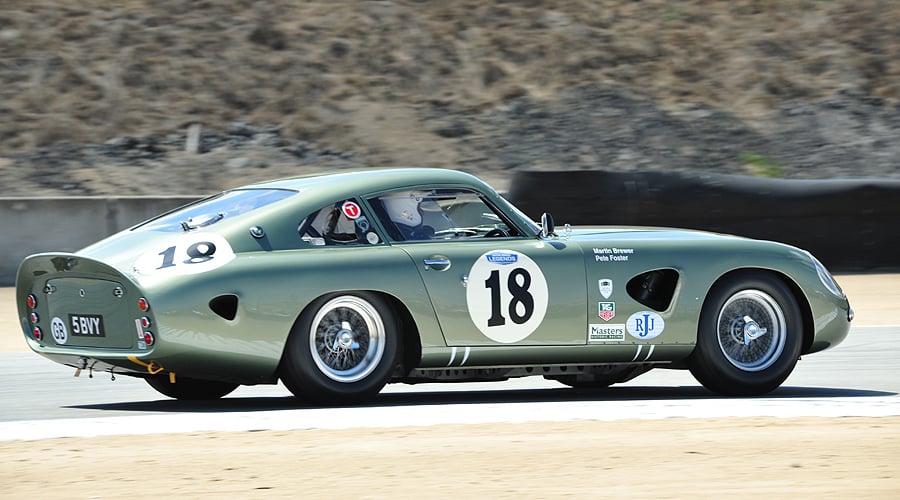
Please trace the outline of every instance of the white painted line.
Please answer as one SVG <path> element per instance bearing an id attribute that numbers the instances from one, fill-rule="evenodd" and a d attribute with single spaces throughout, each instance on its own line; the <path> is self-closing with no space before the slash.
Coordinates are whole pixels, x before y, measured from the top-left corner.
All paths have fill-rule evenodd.
<path id="1" fill-rule="evenodd" d="M 772 417 L 779 418 L 818 417 L 871 417 L 900 416 L 900 396 L 887 397 L 817 398 L 784 399 L 780 398 L 717 399 L 706 400 L 690 399 L 639 401 L 610 401 L 535 403 L 448 404 L 423 406 L 357 407 L 285 410 L 215 414 L 144 415 L 136 416 L 0 422 L 0 441 L 36 440 L 53 438 L 225 431 L 340 429 L 357 428 L 385 428 L 458 424 L 514 423 L 538 422 L 646 420 L 682 418 Z"/>

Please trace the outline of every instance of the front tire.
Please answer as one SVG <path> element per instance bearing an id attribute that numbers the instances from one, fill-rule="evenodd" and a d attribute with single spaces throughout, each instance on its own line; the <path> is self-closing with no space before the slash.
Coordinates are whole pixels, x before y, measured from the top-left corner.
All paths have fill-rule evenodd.
<path id="1" fill-rule="evenodd" d="M 184 378 L 178 378 L 175 383 L 171 383 L 168 376 L 152 376 L 145 379 L 148 384 L 158 392 L 168 397 L 180 400 L 200 401 L 205 400 L 215 400 L 225 396 L 235 390 L 238 386 L 238 384 L 216 381 L 212 381 Z"/>
<path id="2" fill-rule="evenodd" d="M 786 284 L 772 274 L 761 272 L 748 272 L 727 277 L 710 292 L 703 306 L 698 327 L 697 346 L 687 361 L 689 369 L 698 381 L 711 391 L 724 395 L 753 396 L 767 393 L 775 389 L 790 375 L 800 354 L 803 332 L 802 317 L 797 301 Z"/>
<path id="3" fill-rule="evenodd" d="M 393 311 L 387 301 L 375 294 L 366 292 L 356 292 L 325 296 L 313 302 L 302 314 L 292 330 L 287 343 L 279 372 L 284 385 L 297 397 L 308 402 L 323 404 L 352 403 L 371 398 L 381 390 L 393 373 L 399 349 L 399 332 Z"/>

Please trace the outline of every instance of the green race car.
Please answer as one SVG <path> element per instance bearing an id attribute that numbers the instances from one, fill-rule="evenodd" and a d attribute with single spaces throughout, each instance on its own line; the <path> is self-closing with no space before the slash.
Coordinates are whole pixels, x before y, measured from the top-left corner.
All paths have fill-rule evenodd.
<path id="1" fill-rule="evenodd" d="M 808 252 L 783 244 L 695 231 L 634 227 L 555 227 L 548 214 L 537 225 L 477 178 L 457 171 L 434 169 L 392 169 L 302 177 L 256 184 L 215 195 L 147 221 L 74 253 L 47 253 L 30 256 L 21 264 L 17 277 L 17 305 L 24 336 L 34 352 L 73 368 L 141 377 L 162 394 L 179 399 L 218 399 L 241 385 L 282 383 L 301 400 L 316 403 L 353 403 L 376 395 L 386 383 L 505 380 L 512 377 L 541 376 L 574 387 L 604 387 L 631 379 L 654 368 L 689 369 L 706 388 L 725 395 L 758 395 L 774 390 L 788 377 L 800 356 L 835 346 L 847 335 L 853 314 L 848 300 L 828 271 Z"/>

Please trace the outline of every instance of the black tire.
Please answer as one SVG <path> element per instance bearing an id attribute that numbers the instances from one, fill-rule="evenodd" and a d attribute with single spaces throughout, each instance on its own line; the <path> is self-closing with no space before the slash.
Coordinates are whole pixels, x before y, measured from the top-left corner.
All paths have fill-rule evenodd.
<path id="1" fill-rule="evenodd" d="M 388 302 L 376 294 L 365 292 L 354 292 L 329 295 L 314 301 L 302 314 L 293 327 L 286 345 L 279 372 L 282 381 L 293 394 L 304 401 L 320 404 L 357 403 L 374 397 L 392 376 L 400 346 L 400 334 L 394 314 Z"/>
<path id="2" fill-rule="evenodd" d="M 692 374 L 706 388 L 721 395 L 749 396 L 765 394 L 777 388 L 791 373 L 799 357 L 803 334 L 802 316 L 797 301 L 786 284 L 773 274 L 764 272 L 746 272 L 727 277 L 712 289 L 704 303 L 699 321 L 697 344 L 687 363 Z"/>
<path id="3" fill-rule="evenodd" d="M 177 378 L 175 383 L 171 383 L 168 376 L 159 376 L 149 377 L 144 380 L 154 389 L 165 396 L 180 400 L 213 400 L 221 398 L 235 390 L 238 386 L 238 384 L 216 381 L 212 381 L 184 378 Z"/>

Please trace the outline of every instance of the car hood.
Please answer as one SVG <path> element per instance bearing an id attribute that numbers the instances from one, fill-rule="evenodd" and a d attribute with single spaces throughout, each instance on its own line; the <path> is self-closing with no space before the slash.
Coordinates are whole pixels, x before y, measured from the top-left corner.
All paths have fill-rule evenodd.
<path id="1" fill-rule="evenodd" d="M 608 237 L 620 240 L 639 240 L 643 241 L 652 240 L 711 240 L 734 239 L 748 239 L 739 236 L 696 230 L 653 227 L 629 226 L 579 226 L 572 228 L 569 237 L 576 240 L 591 240 L 601 237 Z M 557 228 L 557 233 L 561 238 L 566 236 L 566 230 Z"/>

